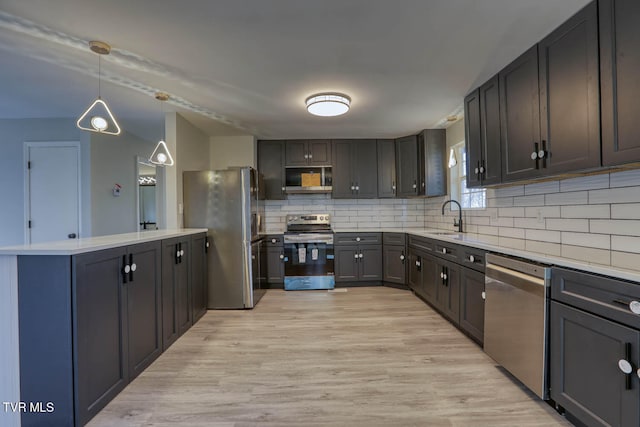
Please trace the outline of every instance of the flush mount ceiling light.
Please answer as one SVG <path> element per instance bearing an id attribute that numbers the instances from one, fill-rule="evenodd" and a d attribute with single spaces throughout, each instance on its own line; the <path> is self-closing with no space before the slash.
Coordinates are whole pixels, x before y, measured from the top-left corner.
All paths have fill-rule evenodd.
<path id="1" fill-rule="evenodd" d="M 96 41 L 91 41 L 89 44 L 91 50 L 98 55 L 99 71 L 98 76 L 99 80 L 98 91 L 98 97 L 87 109 L 80 117 L 77 121 L 77 127 L 83 130 L 114 135 L 119 135 L 121 130 L 116 120 L 108 106 L 101 98 L 101 56 L 110 54 L 111 47 L 104 42 Z"/>
<path id="2" fill-rule="evenodd" d="M 162 131 L 163 136 L 156 146 L 149 160 L 152 163 L 159 166 L 174 166 L 174 161 L 164 140 L 164 132 L 165 126 L 163 122 L 163 133 Z M 163 102 L 169 100 L 169 94 L 161 92 L 157 92 L 154 97 L 161 102 L 161 106 L 162 116 L 164 120 Z"/>
<path id="3" fill-rule="evenodd" d="M 338 116 L 344 114 L 349 111 L 350 107 L 351 99 L 347 96 L 343 94 L 333 93 L 322 93 L 320 94 L 316 94 L 309 97 L 305 101 L 308 112 L 314 115 L 326 117 Z"/>

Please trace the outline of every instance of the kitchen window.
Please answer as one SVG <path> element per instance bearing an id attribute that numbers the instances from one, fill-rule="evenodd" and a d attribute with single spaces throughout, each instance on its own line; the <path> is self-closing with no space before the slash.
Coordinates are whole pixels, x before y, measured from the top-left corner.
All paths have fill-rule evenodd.
<path id="1" fill-rule="evenodd" d="M 486 209 L 486 190 L 482 188 L 467 188 L 466 183 L 466 173 L 467 169 L 466 164 L 466 157 L 465 142 L 462 141 L 451 147 L 448 158 L 450 175 L 451 191 L 451 198 L 459 201 L 463 209 Z M 456 210 L 457 206 L 451 205 L 451 210 Z"/>

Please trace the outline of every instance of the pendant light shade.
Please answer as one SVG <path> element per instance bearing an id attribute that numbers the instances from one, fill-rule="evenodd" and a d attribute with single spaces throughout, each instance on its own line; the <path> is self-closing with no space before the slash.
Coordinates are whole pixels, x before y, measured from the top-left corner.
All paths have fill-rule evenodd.
<path id="1" fill-rule="evenodd" d="M 174 161 L 164 140 L 164 136 L 157 144 L 152 154 L 149 159 L 150 162 L 156 165 L 161 166 L 174 166 Z M 162 106 L 162 102 L 169 100 L 169 96 L 167 93 L 159 92 L 155 94 L 155 98 L 161 102 L 161 109 L 164 120 L 164 112 Z M 163 130 L 162 134 L 164 135 L 164 122 L 163 125 Z"/>
<path id="2" fill-rule="evenodd" d="M 102 100 L 100 95 L 101 83 L 101 61 L 99 56 L 99 71 L 98 79 L 99 77 L 98 97 L 84 112 L 77 121 L 77 127 L 83 130 L 113 135 L 119 135 L 121 130 L 114 116 L 105 101 Z M 96 41 L 91 41 L 89 44 L 91 50 L 99 55 L 106 55 L 110 53 L 110 46 L 104 42 Z"/>

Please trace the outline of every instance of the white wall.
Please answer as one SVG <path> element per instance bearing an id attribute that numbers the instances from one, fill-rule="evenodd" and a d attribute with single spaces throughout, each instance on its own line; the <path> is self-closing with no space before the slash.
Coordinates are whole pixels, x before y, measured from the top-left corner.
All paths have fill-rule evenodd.
<path id="1" fill-rule="evenodd" d="M 24 224 L 25 219 L 24 204 L 24 180 L 25 162 L 23 149 L 24 142 L 47 141 L 81 141 L 81 168 L 82 228 L 80 232 L 81 236 L 87 236 L 91 234 L 90 183 L 90 144 L 88 135 L 77 128 L 73 119 L 1 119 L 0 124 L 0 182 L 2 186 L 3 205 L 0 209 L 0 246 L 24 244 Z"/>
<path id="2" fill-rule="evenodd" d="M 179 227 L 183 227 L 183 214 L 180 207 L 183 203 L 183 190 L 182 179 L 184 171 L 210 170 L 209 147 L 209 137 L 199 129 L 194 126 L 184 118 L 178 114 L 176 117 L 176 155 L 177 159 L 176 166 L 176 196 L 178 212 L 177 223 Z"/>
<path id="3" fill-rule="evenodd" d="M 136 194 L 138 190 L 136 171 L 136 157 L 140 156 L 149 158 L 156 144 L 126 132 L 118 136 L 106 135 L 91 133 L 91 190 L 92 198 L 91 203 L 93 235 L 97 236 L 137 231 L 139 221 L 137 217 Z M 115 197 L 112 190 L 116 182 L 122 186 L 120 197 Z"/>
<path id="4" fill-rule="evenodd" d="M 251 135 L 244 135 L 240 136 L 211 137 L 210 142 L 210 166 L 212 170 L 226 169 L 231 166 L 248 166 L 257 167 L 257 161 L 256 138 Z"/>

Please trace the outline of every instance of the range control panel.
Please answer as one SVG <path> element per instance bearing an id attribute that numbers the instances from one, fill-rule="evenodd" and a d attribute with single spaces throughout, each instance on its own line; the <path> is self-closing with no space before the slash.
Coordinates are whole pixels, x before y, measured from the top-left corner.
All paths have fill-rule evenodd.
<path id="1" fill-rule="evenodd" d="M 288 214 L 286 218 L 287 225 L 330 225 L 330 214 Z"/>

